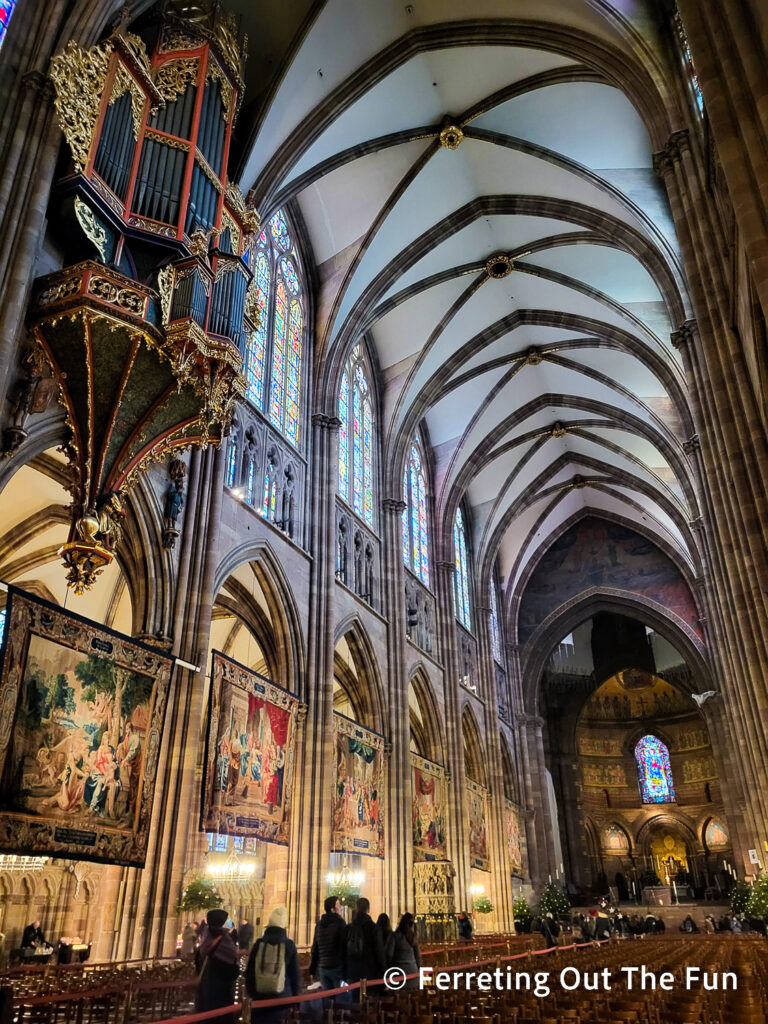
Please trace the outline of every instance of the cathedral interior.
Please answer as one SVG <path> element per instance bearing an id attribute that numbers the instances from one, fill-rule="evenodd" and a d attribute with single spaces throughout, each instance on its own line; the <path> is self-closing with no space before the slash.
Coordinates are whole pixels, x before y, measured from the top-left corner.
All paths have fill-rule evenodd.
<path id="1" fill-rule="evenodd" d="M 576 908 L 610 892 L 616 902 L 726 903 L 735 883 L 756 881 L 768 863 L 768 11 L 760 0 L 474 0 L 264 0 L 1 0 L 0 20 L 0 574 L 4 629 L 0 705 L 0 922 L 7 955 L 20 947 L 26 925 L 89 945 L 94 962 L 175 956 L 186 893 L 213 882 L 232 918 L 264 926 L 274 905 L 287 905 L 289 935 L 307 948 L 330 885 L 367 897 L 375 914 L 412 912 L 434 940 L 452 940 L 458 912 L 470 911 L 477 934 L 514 934 L 514 900 L 535 903 L 553 881 Z"/>

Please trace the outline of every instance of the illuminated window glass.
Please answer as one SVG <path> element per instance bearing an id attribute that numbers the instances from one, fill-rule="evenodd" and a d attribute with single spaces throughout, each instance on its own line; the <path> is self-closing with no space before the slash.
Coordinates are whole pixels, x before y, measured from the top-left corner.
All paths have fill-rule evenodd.
<path id="1" fill-rule="evenodd" d="M 453 533 L 455 563 L 454 586 L 454 600 L 456 617 L 465 628 L 470 629 L 469 587 L 468 578 L 468 564 L 465 531 L 462 512 L 459 507 L 455 517 Z"/>
<path id="2" fill-rule="evenodd" d="M 406 506 L 402 519 L 403 543 L 403 556 L 405 564 L 428 586 L 430 582 L 430 564 L 428 544 L 428 533 L 425 478 L 418 439 L 414 439 L 411 446 L 408 465 L 404 474 L 403 487 Z"/>
<path id="3" fill-rule="evenodd" d="M 500 664 L 502 664 L 501 640 L 496 592 L 496 588 L 492 580 L 489 588 L 490 602 L 490 623 L 491 645 L 493 658 Z"/>
<path id="4" fill-rule="evenodd" d="M 11 16 L 16 5 L 16 0 L 0 0 L 0 47 L 2 45 Z"/>
<path id="5" fill-rule="evenodd" d="M 689 43 L 678 11 L 675 9 L 673 20 L 684 67 L 699 115 L 704 113 L 704 103 L 699 81 L 694 65 Z"/>
<path id="6" fill-rule="evenodd" d="M 251 458 L 248 463 L 246 490 L 246 501 L 248 505 L 253 505 L 254 501 L 254 462 Z"/>
<path id="7" fill-rule="evenodd" d="M 339 469 L 338 492 L 369 526 L 373 526 L 374 490 L 373 479 L 374 463 L 373 454 L 374 436 L 372 396 L 363 347 L 359 344 L 353 348 L 343 373 L 339 391 L 338 413 L 341 424 L 339 438 Z"/>
<path id="8" fill-rule="evenodd" d="M 234 437 L 230 437 L 228 442 L 227 457 L 227 463 L 225 485 L 230 488 L 235 485 L 237 454 L 237 442 Z"/>
<path id="9" fill-rule="evenodd" d="M 676 801 L 668 750 L 664 743 L 654 736 L 646 734 L 636 745 L 635 754 L 640 790 L 643 803 L 667 803 Z"/>
<path id="10" fill-rule="evenodd" d="M 304 317 L 304 296 L 299 264 L 284 215 L 280 211 L 270 219 L 267 229 L 260 233 L 248 253 L 248 262 L 253 273 L 260 323 L 252 332 L 246 349 L 244 370 L 247 384 L 246 396 L 251 403 L 268 415 L 272 423 L 295 445 L 299 444 L 301 400 Z"/>

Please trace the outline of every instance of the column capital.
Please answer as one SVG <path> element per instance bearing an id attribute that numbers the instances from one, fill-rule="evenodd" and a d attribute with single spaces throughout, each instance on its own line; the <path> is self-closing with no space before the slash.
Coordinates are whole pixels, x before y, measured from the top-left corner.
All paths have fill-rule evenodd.
<path id="1" fill-rule="evenodd" d="M 53 101 L 55 94 L 53 83 L 49 77 L 41 71 L 37 70 L 33 70 L 28 72 L 23 76 L 22 80 L 25 90 L 41 99 Z"/>
<path id="2" fill-rule="evenodd" d="M 327 416 L 324 414 L 314 414 L 312 417 L 312 425 L 328 429 L 338 431 L 342 424 L 341 420 L 335 416 Z"/>
<path id="3" fill-rule="evenodd" d="M 309 708 L 308 704 L 304 702 L 300 702 L 297 707 L 297 718 L 298 722 L 302 722 L 306 720 L 308 713 Z"/>
<path id="4" fill-rule="evenodd" d="M 666 176 L 673 168 L 675 163 L 679 161 L 684 151 L 690 148 L 690 137 L 688 129 L 682 129 L 672 133 L 663 149 L 653 155 L 653 167 L 658 176 Z"/>
<path id="5" fill-rule="evenodd" d="M 686 319 L 675 332 L 670 335 L 671 344 L 677 349 L 681 349 L 685 345 L 691 343 L 694 339 L 694 335 L 697 328 L 697 321 L 694 319 Z"/>
<path id="6" fill-rule="evenodd" d="M 440 569 L 442 572 L 455 574 L 456 569 L 455 562 L 451 561 L 440 560 L 436 562 L 436 568 Z"/>
<path id="7" fill-rule="evenodd" d="M 381 507 L 383 511 L 390 514 L 399 515 L 407 508 L 407 503 L 399 499 L 389 498 L 384 498 L 381 502 Z"/>
<path id="8" fill-rule="evenodd" d="M 693 454 L 701 448 L 699 435 L 696 432 L 683 442 L 683 448 L 687 455 Z"/>

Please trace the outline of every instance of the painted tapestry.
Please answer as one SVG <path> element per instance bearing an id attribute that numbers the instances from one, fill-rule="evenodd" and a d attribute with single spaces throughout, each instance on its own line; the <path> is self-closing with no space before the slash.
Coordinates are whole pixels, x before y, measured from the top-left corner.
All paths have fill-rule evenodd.
<path id="1" fill-rule="evenodd" d="M 508 864 L 511 873 L 522 877 L 523 869 L 520 828 L 520 824 L 517 810 L 511 802 L 506 801 L 505 808 L 505 828 Z"/>
<path id="2" fill-rule="evenodd" d="M 384 827 L 382 806 L 383 786 L 383 737 L 341 715 L 334 713 L 333 719 L 336 778 L 333 796 L 333 825 L 332 852 L 347 852 L 384 858 Z"/>
<path id="3" fill-rule="evenodd" d="M 164 653 L 20 591 L 10 587 L 0 689 L 0 849 L 11 852 L 107 862 L 140 867 L 144 866 L 172 659 Z"/>
<path id="4" fill-rule="evenodd" d="M 446 784 L 444 768 L 411 752 L 411 761 L 413 776 L 413 797 L 412 804 L 413 826 L 413 852 L 415 861 L 447 859 L 446 823 L 447 813 Z"/>
<path id="5" fill-rule="evenodd" d="M 471 866 L 483 870 L 490 870 L 487 842 L 486 790 L 471 780 L 467 780 L 467 795 L 469 822 L 469 841 Z"/>
<path id="6" fill-rule="evenodd" d="M 295 727 L 299 700 L 292 694 L 215 650 L 212 656 L 212 680 L 201 815 L 201 827 L 204 831 L 252 838 L 284 845 L 288 845 L 294 752 Z"/>

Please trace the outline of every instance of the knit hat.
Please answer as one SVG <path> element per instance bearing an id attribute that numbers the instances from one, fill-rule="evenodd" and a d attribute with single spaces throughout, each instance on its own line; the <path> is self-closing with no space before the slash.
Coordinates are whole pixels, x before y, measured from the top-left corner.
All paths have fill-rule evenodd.
<path id="1" fill-rule="evenodd" d="M 274 909 L 271 913 L 268 922 L 269 926 L 285 929 L 287 924 L 287 908 L 283 905 Z"/>
<path id="2" fill-rule="evenodd" d="M 223 927 L 227 921 L 228 915 L 227 911 L 220 909 L 213 909 L 208 911 L 206 918 L 208 925 L 214 927 Z"/>

